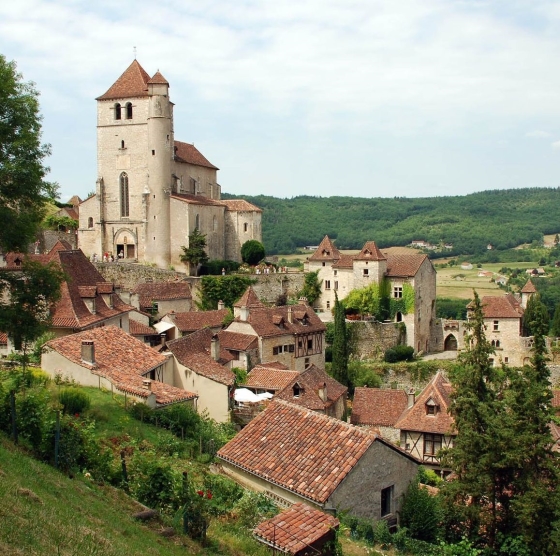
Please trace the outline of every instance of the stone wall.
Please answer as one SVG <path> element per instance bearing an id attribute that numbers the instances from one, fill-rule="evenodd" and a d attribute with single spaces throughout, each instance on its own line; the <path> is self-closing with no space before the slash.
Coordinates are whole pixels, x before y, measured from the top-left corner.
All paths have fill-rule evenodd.
<path id="1" fill-rule="evenodd" d="M 381 359 L 386 350 L 399 344 L 401 336 L 401 331 L 396 323 L 386 323 L 363 321 L 347 322 L 347 327 L 351 328 L 352 339 L 356 358 L 363 360 Z"/>
<path id="2" fill-rule="evenodd" d="M 279 295 L 284 293 L 291 297 L 296 297 L 303 287 L 305 274 L 301 272 L 296 273 L 279 273 L 255 275 L 250 276 L 258 281 L 252 286 L 256 294 L 260 299 L 269 303 L 275 303 Z"/>

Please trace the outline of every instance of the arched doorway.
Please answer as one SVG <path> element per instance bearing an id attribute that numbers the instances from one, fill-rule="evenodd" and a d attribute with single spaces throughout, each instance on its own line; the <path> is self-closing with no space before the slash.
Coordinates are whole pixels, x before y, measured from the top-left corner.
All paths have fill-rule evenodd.
<path id="1" fill-rule="evenodd" d="M 457 351 L 457 347 L 458 347 L 456 338 L 453 334 L 449 334 L 445 339 L 444 344 L 444 350 L 447 351 Z"/>

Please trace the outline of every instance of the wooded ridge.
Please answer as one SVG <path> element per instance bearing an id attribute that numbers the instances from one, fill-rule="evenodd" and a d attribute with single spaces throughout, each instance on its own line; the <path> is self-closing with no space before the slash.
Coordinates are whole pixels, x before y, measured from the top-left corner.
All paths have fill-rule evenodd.
<path id="1" fill-rule="evenodd" d="M 381 247 L 409 245 L 413 240 L 423 240 L 436 245 L 442 243 L 452 244 L 453 248 L 446 252 L 450 255 L 483 253 L 489 243 L 498 250 L 511 248 L 523 243 L 541 241 L 543 234 L 557 233 L 560 229 L 556 215 L 560 214 L 560 188 L 528 188 L 524 189 L 492 190 L 460 196 L 417 198 L 377 198 L 300 196 L 288 199 L 262 195 L 254 196 L 223 194 L 224 199 L 243 198 L 263 209 L 263 240 L 267 254 L 292 253 L 299 247 L 318 244 L 327 233 L 340 249 L 359 249 L 368 240 L 374 240 Z"/>

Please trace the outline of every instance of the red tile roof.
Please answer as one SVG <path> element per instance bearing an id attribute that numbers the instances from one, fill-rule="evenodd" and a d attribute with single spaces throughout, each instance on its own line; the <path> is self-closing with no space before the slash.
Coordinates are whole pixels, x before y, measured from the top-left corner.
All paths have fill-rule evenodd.
<path id="1" fill-rule="evenodd" d="M 155 336 L 159 336 L 159 333 L 152 327 L 146 325 L 130 318 L 129 323 L 129 333 L 134 336 L 146 336 L 150 335 Z"/>
<path id="2" fill-rule="evenodd" d="M 320 369 L 314 365 L 311 365 L 297 376 L 291 378 L 293 379 L 280 391 L 276 394 L 275 399 L 281 399 L 315 411 L 325 411 L 342 397 L 345 397 L 348 389 L 327 374 L 324 370 Z M 320 391 L 324 386 L 326 398 L 324 401 L 320 394 Z M 294 386 L 298 385 L 298 394 L 296 398 L 294 392 Z"/>
<path id="3" fill-rule="evenodd" d="M 162 84 L 169 85 L 169 83 L 162 74 L 158 70 L 151 79 L 147 80 L 149 84 Z"/>
<path id="4" fill-rule="evenodd" d="M 324 332 L 326 327 L 313 310 L 307 306 L 303 305 L 284 306 L 265 308 L 254 308 L 249 311 L 249 316 L 247 320 L 251 325 L 259 337 L 270 337 L 286 335 L 301 335 L 318 332 Z M 289 322 L 289 311 L 292 311 L 292 322 Z M 296 314 L 301 318 L 297 318 Z"/>
<path id="5" fill-rule="evenodd" d="M 240 333 L 230 332 L 226 330 L 222 330 L 218 332 L 221 347 L 227 350 L 234 351 L 246 351 L 258 348 L 258 337 L 252 335 Z"/>
<path id="6" fill-rule="evenodd" d="M 340 269 L 345 268 L 352 269 L 353 267 L 354 257 L 351 255 L 345 254 L 341 254 L 340 258 L 332 265 L 333 270 L 334 269 Z"/>
<path id="7" fill-rule="evenodd" d="M 386 257 L 382 253 L 377 246 L 374 241 L 367 241 L 364 245 L 362 249 L 358 254 L 354 256 L 354 260 L 358 260 L 360 261 L 364 260 L 368 261 L 371 260 L 373 261 L 386 260 Z"/>
<path id="8" fill-rule="evenodd" d="M 299 376 L 300 372 L 286 369 L 288 368 L 280 369 L 271 367 L 267 364 L 258 364 L 248 374 L 245 384 L 248 388 L 271 390 L 278 391 L 284 388 Z"/>
<path id="9" fill-rule="evenodd" d="M 377 438 L 363 429 L 289 403 L 274 400 L 227 444 L 219 450 L 217 457 L 263 479 L 287 489 L 318 503 L 325 503 L 340 483 L 356 465 L 367 450 Z"/>
<path id="10" fill-rule="evenodd" d="M 212 164 L 198 151 L 193 144 L 177 141 L 174 142 L 175 148 L 175 159 L 176 161 L 218 170 L 218 168 Z"/>
<path id="11" fill-rule="evenodd" d="M 220 202 L 226 206 L 226 210 L 230 211 L 243 212 L 262 212 L 262 209 L 252 204 L 245 200 L 239 199 L 222 199 Z"/>
<path id="12" fill-rule="evenodd" d="M 70 361 L 108 379 L 120 390 L 144 397 L 148 396 L 150 392 L 143 387 L 143 376 L 165 363 L 166 357 L 159 354 L 153 349 L 136 339 L 119 328 L 112 326 L 100 327 L 52 340 L 45 345 L 54 350 Z M 151 387 L 159 406 L 195 398 L 197 394 L 156 381 L 151 381 Z M 90 364 L 82 360 L 82 341 L 94 341 L 95 365 Z"/>
<path id="13" fill-rule="evenodd" d="M 560 390 L 556 389 L 552 390 L 553 395 L 552 402 L 552 407 L 556 408 L 557 411 L 560 410 Z"/>
<path id="14" fill-rule="evenodd" d="M 256 538 L 288 554 L 295 554 L 319 540 L 332 530 L 339 528 L 339 520 L 331 516 L 302 503 L 296 503 L 290 508 L 282 512 L 276 516 L 259 524 L 254 531 Z"/>
<path id="15" fill-rule="evenodd" d="M 153 282 L 141 283 L 131 292 L 139 296 L 140 308 L 144 309 L 151 308 L 154 302 L 171 300 L 188 299 L 192 299 L 191 287 L 188 282 L 181 281 L 177 282 Z"/>
<path id="16" fill-rule="evenodd" d="M 424 254 L 389 254 L 387 257 L 387 270 L 386 275 L 390 277 L 412 277 L 416 275 L 422 264 L 425 260 L 429 260 L 428 256 Z"/>
<path id="17" fill-rule="evenodd" d="M 520 319 L 523 315 L 524 311 L 519 302 L 512 294 L 507 294 L 503 296 L 486 296 L 481 299 L 482 307 L 484 318 L 492 319 L 493 318 L 511 318 Z"/>
<path id="18" fill-rule="evenodd" d="M 171 196 L 174 199 L 186 203 L 195 205 L 206 206 L 211 206 L 224 207 L 222 201 L 214 200 L 209 198 L 202 195 L 196 195 L 185 193 L 172 193 Z"/>
<path id="19" fill-rule="evenodd" d="M 384 389 L 361 387 L 355 389 L 352 409 L 351 422 L 356 425 L 381 426 L 393 427 L 403 412 L 407 407 L 408 399 L 407 394 L 402 390 Z"/>
<path id="20" fill-rule="evenodd" d="M 447 412 L 450 405 L 450 396 L 452 389 L 451 384 L 446 380 L 441 372 L 438 372 L 432 380 L 425 388 L 416 400 L 415 404 L 410 408 L 406 409 L 394 426 L 399 429 L 404 430 L 440 434 L 452 434 L 454 422 L 452 416 Z M 426 405 L 431 399 L 437 407 L 435 415 L 431 415 L 427 414 Z"/>
<path id="21" fill-rule="evenodd" d="M 175 313 L 169 313 L 167 317 L 171 318 L 179 330 L 183 333 L 190 333 L 207 327 L 214 328 L 221 327 L 225 319 L 229 313 L 229 309 L 220 309 L 222 310 L 200 311 L 181 312 Z"/>
<path id="22" fill-rule="evenodd" d="M 534 285 L 530 279 L 526 281 L 526 283 L 521 290 L 521 293 L 536 293 L 537 291 Z"/>
<path id="23" fill-rule="evenodd" d="M 264 308 L 265 306 L 260 300 L 256 294 L 250 285 L 245 291 L 239 300 L 232 305 L 239 308 L 243 307 L 252 308 Z"/>
<path id="24" fill-rule="evenodd" d="M 103 95 L 99 96 L 96 100 L 109 100 L 123 98 L 142 97 L 148 95 L 147 83 L 151 79 L 147 73 L 135 59 L 121 76 L 117 80 Z"/>
<path id="25" fill-rule="evenodd" d="M 341 255 L 340 251 L 336 248 L 334 244 L 327 235 L 323 239 L 317 249 L 309 258 L 309 260 L 314 261 L 335 261 L 340 259 Z"/>
<path id="26" fill-rule="evenodd" d="M 200 375 L 220 383 L 231 386 L 235 383 L 235 376 L 233 372 L 223 366 L 212 358 L 210 354 L 210 348 L 212 339 L 214 332 L 209 328 L 204 328 L 184 337 L 168 342 L 167 346 L 176 358 L 179 363 Z"/>
<path id="27" fill-rule="evenodd" d="M 6 333 L 0 332 L 0 345 L 7 345 L 8 341 L 8 337 Z"/>

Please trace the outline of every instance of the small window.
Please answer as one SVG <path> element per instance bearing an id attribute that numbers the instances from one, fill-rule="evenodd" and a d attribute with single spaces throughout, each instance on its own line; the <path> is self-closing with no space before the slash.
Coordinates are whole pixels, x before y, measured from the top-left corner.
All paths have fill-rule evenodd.
<path id="1" fill-rule="evenodd" d="M 125 149 L 125 141 L 123 140 L 121 140 L 121 149 Z"/>
<path id="2" fill-rule="evenodd" d="M 392 485 L 381 490 L 381 517 L 389 515 L 393 512 L 393 499 L 394 485 Z"/>
<path id="3" fill-rule="evenodd" d="M 330 309 L 330 301 L 326 301 L 326 308 L 329 309 Z"/>
<path id="4" fill-rule="evenodd" d="M 248 232 L 248 223 L 244 223 L 244 232 Z"/>
<path id="5" fill-rule="evenodd" d="M 130 102 L 126 104 L 126 118 L 128 119 L 132 119 L 133 117 L 133 111 L 132 102 L 131 104 Z"/>
<path id="6" fill-rule="evenodd" d="M 302 392 L 302 388 L 300 387 L 298 383 L 295 383 L 293 387 L 293 396 L 296 398 L 298 398 Z"/>
<path id="7" fill-rule="evenodd" d="M 334 281 L 334 290 L 338 290 L 338 281 Z"/>
<path id="8" fill-rule="evenodd" d="M 436 411 L 436 406 L 432 405 L 426 405 L 426 411 L 427 415 L 435 415 Z"/>
<path id="9" fill-rule="evenodd" d="M 337 270 L 334 270 L 334 276 L 337 276 Z"/>
<path id="10" fill-rule="evenodd" d="M 325 280 L 325 290 L 330 290 L 331 288 L 331 284 L 330 280 Z"/>
<path id="11" fill-rule="evenodd" d="M 325 267 L 326 265 L 326 263 L 324 262 L 322 262 L 322 266 Z"/>
<path id="12" fill-rule="evenodd" d="M 307 342 L 307 346 L 308 350 L 312 350 L 313 348 L 313 339 L 308 339 Z"/>
<path id="13" fill-rule="evenodd" d="M 116 103 L 114 107 L 115 120 L 121 120 L 121 107 L 120 103 Z"/>
<path id="14" fill-rule="evenodd" d="M 310 358 L 306 357 L 304 361 L 304 364 L 305 368 L 309 367 L 310 365 Z"/>
<path id="15" fill-rule="evenodd" d="M 152 156 L 155 156 L 155 150 L 150 151 L 152 152 Z"/>
<path id="16" fill-rule="evenodd" d="M 292 344 L 288 346 L 288 352 L 290 353 L 294 353 L 295 349 L 295 345 L 293 344 Z"/>
<path id="17" fill-rule="evenodd" d="M 367 269 L 363 269 L 363 275 L 364 277 L 369 276 L 369 269 L 365 268 Z"/>
<path id="18" fill-rule="evenodd" d="M 499 331 L 499 322 L 498 320 L 494 320 L 493 323 L 493 331 Z"/>
<path id="19" fill-rule="evenodd" d="M 395 286 L 393 289 L 393 297 L 396 298 L 402 298 L 403 296 L 403 290 L 402 286 Z"/>
<path id="20" fill-rule="evenodd" d="M 93 228 L 93 217 L 89 217 L 88 220 L 88 228 Z"/>
<path id="21" fill-rule="evenodd" d="M 442 446 L 442 436 L 435 434 L 424 434 L 424 455 L 430 456 L 434 456 L 441 450 Z"/>
<path id="22" fill-rule="evenodd" d="M 506 364 L 509 362 L 509 358 L 507 357 L 506 358 L 505 356 L 504 361 Z"/>

